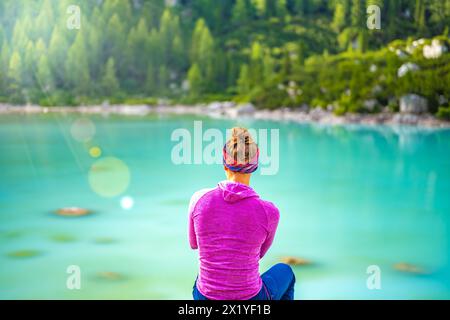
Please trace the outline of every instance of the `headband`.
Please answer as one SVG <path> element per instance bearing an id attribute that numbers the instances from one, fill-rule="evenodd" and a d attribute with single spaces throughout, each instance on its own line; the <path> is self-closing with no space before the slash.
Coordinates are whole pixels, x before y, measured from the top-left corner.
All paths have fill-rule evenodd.
<path id="1" fill-rule="evenodd" d="M 236 160 L 231 155 L 227 153 L 227 145 L 225 144 L 223 148 L 223 163 L 225 167 L 234 172 L 237 172 L 247 174 L 252 173 L 258 169 L 259 149 L 257 146 L 257 151 L 254 157 L 247 162 L 243 163 L 240 163 Z"/>

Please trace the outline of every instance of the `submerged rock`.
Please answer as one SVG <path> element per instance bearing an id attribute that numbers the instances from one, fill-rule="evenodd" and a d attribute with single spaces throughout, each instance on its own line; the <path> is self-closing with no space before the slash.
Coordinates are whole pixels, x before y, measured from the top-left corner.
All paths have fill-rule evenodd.
<path id="1" fill-rule="evenodd" d="M 112 238 L 106 237 L 102 237 L 94 239 L 94 242 L 98 244 L 109 244 L 114 243 L 118 240 Z"/>
<path id="2" fill-rule="evenodd" d="M 108 271 L 105 271 L 97 273 L 97 278 L 100 279 L 104 280 L 117 281 L 125 279 L 125 278 L 122 274 L 115 272 Z"/>
<path id="3" fill-rule="evenodd" d="M 73 242 L 77 239 L 76 238 L 70 235 L 60 234 L 55 235 L 51 236 L 51 239 L 56 242 Z"/>
<path id="4" fill-rule="evenodd" d="M 12 258 L 28 258 L 35 257 L 41 254 L 41 251 L 30 249 L 24 249 L 26 250 L 21 250 L 10 252 L 7 255 Z"/>
<path id="5" fill-rule="evenodd" d="M 91 211 L 87 209 L 76 207 L 64 207 L 66 208 L 61 208 L 57 210 L 56 209 L 56 214 L 63 216 L 82 216 L 87 215 L 91 213 Z"/>
<path id="6" fill-rule="evenodd" d="M 421 267 L 408 263 L 402 262 L 400 263 L 394 264 L 393 268 L 398 271 L 407 273 L 418 274 L 425 274 L 427 273 L 426 270 Z"/>
<path id="7" fill-rule="evenodd" d="M 281 258 L 281 261 L 289 265 L 296 266 L 300 266 L 311 265 L 312 263 L 312 262 L 306 259 L 299 257 L 293 257 L 287 256 L 289 257 L 285 257 Z"/>
<path id="8" fill-rule="evenodd" d="M 12 231 L 7 231 L 3 233 L 3 235 L 5 238 L 12 239 L 17 238 L 23 235 L 23 231 L 14 230 Z"/>

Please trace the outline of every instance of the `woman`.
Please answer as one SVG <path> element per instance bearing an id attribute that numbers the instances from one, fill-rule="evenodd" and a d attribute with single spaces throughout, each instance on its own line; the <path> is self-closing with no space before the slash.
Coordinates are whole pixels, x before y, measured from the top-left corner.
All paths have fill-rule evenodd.
<path id="1" fill-rule="evenodd" d="M 259 150 L 246 128 L 233 128 L 230 138 L 223 148 L 223 162 L 227 180 L 219 183 L 216 188 L 199 190 L 192 197 L 189 207 L 189 241 L 192 249 L 199 249 L 200 270 L 193 288 L 193 296 L 195 300 L 293 300 L 295 277 L 290 266 L 281 263 L 277 264 L 260 276 L 259 271 L 259 261 L 266 253 L 273 241 L 279 219 L 279 210 L 270 202 L 260 199 L 258 195 L 249 185 L 251 173 L 257 170 L 258 166 Z"/>

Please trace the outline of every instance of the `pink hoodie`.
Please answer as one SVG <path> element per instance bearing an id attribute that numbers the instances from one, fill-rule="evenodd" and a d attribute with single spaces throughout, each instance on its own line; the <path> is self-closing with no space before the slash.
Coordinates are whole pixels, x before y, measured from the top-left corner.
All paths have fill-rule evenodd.
<path id="1" fill-rule="evenodd" d="M 200 270 L 197 281 L 197 288 L 205 297 L 215 300 L 246 300 L 252 298 L 260 291 L 262 284 L 259 272 L 259 261 L 266 253 L 273 241 L 279 219 L 279 210 L 270 202 L 260 199 L 258 195 L 251 187 L 238 183 L 223 181 L 215 189 L 204 189 L 197 192 L 192 196 L 189 208 L 189 242 L 192 249 L 199 249 Z"/>

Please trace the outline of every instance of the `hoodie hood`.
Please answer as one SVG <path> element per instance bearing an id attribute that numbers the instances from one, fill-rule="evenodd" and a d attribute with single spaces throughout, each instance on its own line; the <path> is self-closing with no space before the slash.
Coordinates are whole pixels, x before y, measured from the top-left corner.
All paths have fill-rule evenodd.
<path id="1" fill-rule="evenodd" d="M 258 197 L 258 194 L 250 187 L 246 185 L 236 182 L 227 181 L 223 181 L 218 184 L 219 188 L 222 192 L 223 199 L 227 202 L 233 203 L 246 198 L 253 197 Z"/>

